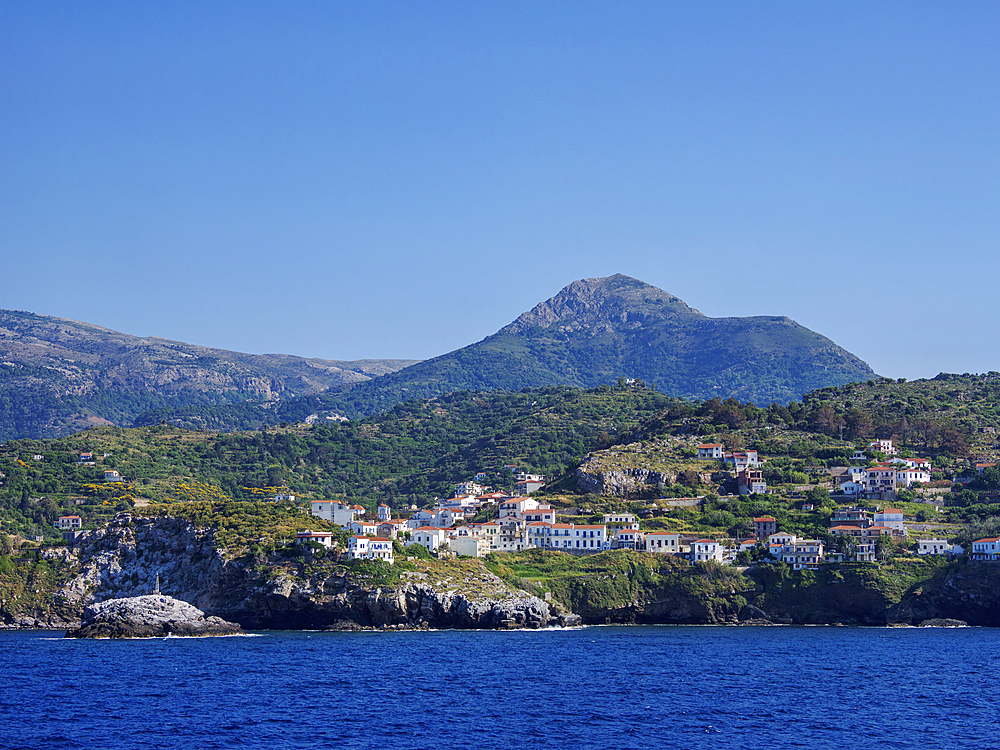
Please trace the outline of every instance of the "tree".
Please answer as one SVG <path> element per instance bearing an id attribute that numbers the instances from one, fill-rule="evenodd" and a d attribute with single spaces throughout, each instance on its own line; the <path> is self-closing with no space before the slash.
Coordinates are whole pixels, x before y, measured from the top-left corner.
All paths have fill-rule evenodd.
<path id="1" fill-rule="evenodd" d="M 892 540 L 890 535 L 886 534 L 877 536 L 875 548 L 876 559 L 880 562 L 884 562 L 892 558 L 895 554 L 895 545 Z"/>

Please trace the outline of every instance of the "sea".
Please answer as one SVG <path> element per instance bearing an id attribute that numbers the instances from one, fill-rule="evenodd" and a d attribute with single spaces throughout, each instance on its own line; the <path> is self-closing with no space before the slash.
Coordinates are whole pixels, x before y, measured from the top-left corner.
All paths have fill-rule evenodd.
<path id="1" fill-rule="evenodd" d="M 0 631 L 0 748 L 21 750 L 79 748 L 165 749 L 402 748 L 409 750 L 563 748 L 576 750 L 650 748 L 837 748 L 1000 748 L 1000 630 L 977 628 L 909 628 L 634 626 L 515 631 L 267 632 L 224 638 L 175 638 L 120 641 L 63 639 L 60 632 Z"/>

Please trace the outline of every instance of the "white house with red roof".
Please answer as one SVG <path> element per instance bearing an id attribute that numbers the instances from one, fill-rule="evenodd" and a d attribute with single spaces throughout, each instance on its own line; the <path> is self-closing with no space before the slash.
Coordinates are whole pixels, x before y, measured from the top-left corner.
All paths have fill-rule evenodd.
<path id="1" fill-rule="evenodd" d="M 971 559 L 979 561 L 1000 561 L 1000 536 L 993 538 L 986 538 L 974 541 L 972 545 Z"/>
<path id="2" fill-rule="evenodd" d="M 724 447 L 722 444 L 714 443 L 705 443 L 697 446 L 697 458 L 705 460 L 720 459 L 724 459 Z"/>
<path id="3" fill-rule="evenodd" d="M 405 545 L 408 547 L 416 544 L 422 546 L 432 553 L 437 551 L 438 548 L 446 544 L 449 529 L 427 526 L 422 526 L 412 531 L 410 541 Z"/>
<path id="4" fill-rule="evenodd" d="M 588 553 L 601 551 L 607 541 L 607 527 L 603 525 L 589 525 L 558 523 L 532 522 L 526 526 L 526 538 L 527 546 L 573 552 Z"/>
<path id="5" fill-rule="evenodd" d="M 643 532 L 637 529 L 627 528 L 617 528 L 613 534 L 611 544 L 612 549 L 626 549 L 641 550 L 644 545 L 644 536 Z"/>
<path id="6" fill-rule="evenodd" d="M 904 537 L 907 533 L 904 524 L 904 515 L 902 510 L 897 508 L 884 508 L 886 509 L 875 510 L 873 518 L 873 525 L 887 527 L 900 532 Z"/>
<path id="7" fill-rule="evenodd" d="M 353 534 L 368 537 L 374 537 L 378 536 L 379 523 L 375 521 L 354 520 L 345 527 Z"/>
<path id="8" fill-rule="evenodd" d="M 348 559 L 382 560 L 390 564 L 394 564 L 392 541 L 384 538 L 375 538 L 356 535 L 350 537 L 348 541 Z"/>
<path id="9" fill-rule="evenodd" d="M 523 517 L 523 514 L 527 511 L 550 507 L 549 505 L 538 501 L 533 498 L 520 496 L 506 499 L 500 502 L 498 508 L 498 518 L 502 519 L 509 516 Z"/>
<path id="10" fill-rule="evenodd" d="M 379 504 L 377 510 L 378 519 L 383 522 L 388 521 L 391 517 L 391 507 L 385 504 Z"/>

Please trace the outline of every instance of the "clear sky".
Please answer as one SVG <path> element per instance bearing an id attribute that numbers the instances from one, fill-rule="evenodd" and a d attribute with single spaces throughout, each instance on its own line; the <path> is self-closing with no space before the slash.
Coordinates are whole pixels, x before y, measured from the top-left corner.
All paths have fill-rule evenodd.
<path id="1" fill-rule="evenodd" d="M 254 353 L 277 352 L 334 359 L 432 357 L 482 339 L 576 279 L 623 273 L 664 289 L 710 316 L 786 315 L 854 352 L 884 376 L 912 378 L 999 369 L 1000 4 L 993 2 L 475 2 L 136 2 L 37 2 L 0 3 L 0 307 L 71 318 L 123 331 Z"/>

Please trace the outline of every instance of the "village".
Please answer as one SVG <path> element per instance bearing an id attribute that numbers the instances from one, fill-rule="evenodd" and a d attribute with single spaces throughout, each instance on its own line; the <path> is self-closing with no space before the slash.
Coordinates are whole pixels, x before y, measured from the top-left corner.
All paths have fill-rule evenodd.
<path id="1" fill-rule="evenodd" d="M 454 497 L 437 500 L 430 509 L 412 508 L 407 518 L 392 518 L 389 505 L 378 505 L 377 518 L 367 519 L 365 506 L 321 499 L 311 501 L 311 514 L 350 532 L 347 558 L 394 562 L 393 540 L 408 546 L 418 545 L 437 556 L 483 557 L 494 552 L 516 552 L 533 549 L 555 550 L 577 555 L 628 549 L 678 557 L 694 563 L 710 561 L 725 565 L 746 564 L 749 552 L 754 561 L 780 561 L 797 569 L 814 569 L 823 563 L 875 562 L 881 544 L 904 545 L 908 537 L 903 511 L 889 505 L 898 490 L 931 481 L 931 466 L 927 459 L 898 457 L 890 440 L 871 442 L 870 451 L 888 459 L 883 462 L 871 461 L 866 453 L 858 450 L 851 458 L 852 465 L 832 471 L 837 500 L 853 503 L 846 507 L 838 506 L 830 519 L 829 536 L 842 541 L 835 552 L 819 539 L 801 538 L 781 530 L 773 516 L 755 517 L 753 535 L 739 539 L 714 539 L 695 534 L 643 528 L 635 513 L 605 513 L 600 524 L 561 523 L 555 508 L 530 496 L 545 484 L 542 476 L 520 473 L 515 478 L 523 495 L 488 493 L 474 481 L 458 485 Z M 697 446 L 698 459 L 719 462 L 734 474 L 740 496 L 768 493 L 757 451 L 726 452 L 722 444 L 710 443 Z M 943 539 L 919 539 L 914 546 L 916 555 L 963 555 L 966 550 Z M 968 552 L 971 559 L 983 561 L 1000 560 L 1000 538 L 977 539 Z M 298 533 L 297 542 L 313 542 L 328 548 L 333 544 L 333 532 L 311 530 Z M 473 520 L 486 514 L 490 520 Z M 875 502 L 862 507 L 860 501 Z"/>

